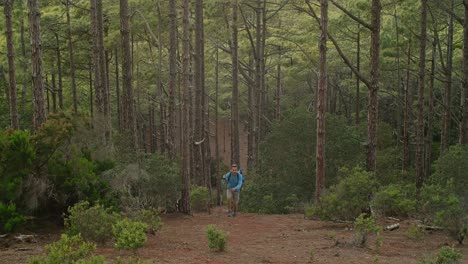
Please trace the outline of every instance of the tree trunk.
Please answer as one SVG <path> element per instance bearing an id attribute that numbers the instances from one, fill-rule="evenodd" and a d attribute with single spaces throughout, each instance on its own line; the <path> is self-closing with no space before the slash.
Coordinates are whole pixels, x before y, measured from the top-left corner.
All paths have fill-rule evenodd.
<path id="1" fill-rule="evenodd" d="M 120 0 L 120 19 L 121 35 L 122 57 L 123 93 L 123 127 L 126 132 L 128 132 L 131 137 L 134 150 L 138 149 L 138 135 L 136 129 L 136 119 L 135 119 L 133 87 L 132 57 L 130 45 L 130 32 L 129 19 L 128 0 Z"/>
<path id="2" fill-rule="evenodd" d="M 215 175 L 217 176 L 220 175 L 220 170 L 219 166 L 221 161 L 220 159 L 219 148 L 219 137 L 218 133 L 219 121 L 218 111 L 219 103 L 218 91 L 219 89 L 219 50 L 220 49 L 216 48 L 216 57 L 215 78 L 215 140 L 216 162 L 216 171 Z M 222 205 L 221 199 L 222 195 L 220 180 L 216 180 L 217 198 L 217 205 L 220 206 Z"/>
<path id="3" fill-rule="evenodd" d="M 462 100 L 462 119 L 460 125 L 460 133 L 459 140 L 460 144 L 468 144 L 468 0 L 463 0 L 464 8 L 464 16 L 463 39 L 463 90 L 462 95 L 463 93 Z"/>
<path id="4" fill-rule="evenodd" d="M 203 116 L 204 109 L 203 105 L 204 97 L 204 89 L 202 86 L 202 50 L 203 46 L 202 39 L 202 33 L 203 13 L 202 0 L 195 0 L 195 45 L 194 68 L 195 93 L 194 104 L 194 141 L 195 143 L 193 156 L 194 160 L 194 173 L 193 177 L 203 186 L 207 186 L 204 168 L 203 147 L 204 147 Z"/>
<path id="5" fill-rule="evenodd" d="M 53 112 L 57 112 L 57 108 L 56 93 L 57 95 L 56 80 L 55 75 L 56 74 L 52 73 L 52 96 L 53 108 Z"/>
<path id="6" fill-rule="evenodd" d="M 442 155 L 448 150 L 449 146 L 450 138 L 451 116 L 451 106 L 452 86 L 453 78 L 452 80 L 453 62 L 453 39 L 454 29 L 453 20 L 453 16 L 449 14 L 449 22 L 447 36 L 447 60 L 445 70 L 445 82 L 444 105 L 445 105 L 444 110 L 443 120 L 442 127 L 441 136 L 440 155 Z M 450 10 L 453 11 L 454 1 L 450 0 Z"/>
<path id="7" fill-rule="evenodd" d="M 39 1 L 32 0 L 28 0 L 29 14 L 30 35 L 31 43 L 31 54 L 33 93 L 33 130 L 37 131 L 42 124 L 46 120 L 46 116 L 44 102 L 44 83 L 43 78 L 42 55 L 42 51 L 40 33 L 40 18 Z"/>
<path id="8" fill-rule="evenodd" d="M 15 130 L 19 130 L 19 122 L 17 104 L 17 90 L 16 85 L 15 62 L 15 54 L 13 41 L 12 20 L 12 16 L 13 0 L 5 0 L 4 5 L 5 22 L 7 43 L 8 64 L 9 82 L 9 100 L 10 116 L 11 128 Z"/>
<path id="9" fill-rule="evenodd" d="M 161 2 L 162 1 L 158 0 L 157 4 L 158 22 L 158 78 L 157 89 L 156 93 L 159 104 L 160 113 L 159 118 L 160 116 L 160 144 L 161 154 L 165 152 L 166 141 L 165 124 L 165 110 L 164 112 L 165 106 L 165 100 L 163 88 L 162 71 L 162 44 L 161 40 L 162 36 L 161 35 L 162 31 L 161 26 L 163 20 L 161 12 Z M 156 146 L 157 144 L 157 136 L 158 134 L 155 128 L 156 140 Z M 174 36 L 172 31 L 170 32 L 172 39 Z M 175 14 L 171 8 L 171 15 Z M 172 68 L 171 68 L 172 71 L 177 70 Z M 171 23 L 176 22 L 171 20 Z M 175 41 L 177 42 L 177 35 Z M 170 66 L 174 68 L 174 65 Z M 182 137 L 181 133 L 179 136 Z M 174 30 L 172 28 L 169 30 Z M 172 15 L 170 19 L 172 19 Z M 170 40 L 173 41 L 174 39 Z M 174 27 L 177 28 L 177 26 Z"/>
<path id="10" fill-rule="evenodd" d="M 404 110 L 404 114 L 403 137 L 402 160 L 402 173 L 404 173 L 408 164 L 409 140 L 409 119 L 411 114 L 412 114 L 410 101 L 411 102 L 412 93 L 410 91 L 410 86 L 409 88 L 410 80 L 411 54 L 411 38 L 408 42 L 407 59 L 406 80 L 405 84 L 404 97 L 404 104 L 405 102 Z"/>
<path id="11" fill-rule="evenodd" d="M 377 136 L 378 116 L 378 100 L 379 78 L 380 73 L 379 68 L 380 38 L 381 12 L 382 6 L 380 0 L 372 0 L 371 15 L 371 38 L 370 61 L 370 85 L 368 95 L 368 101 L 369 105 L 368 110 L 368 134 L 367 167 L 368 171 L 375 171 L 376 167 Z"/>
<path id="12" fill-rule="evenodd" d="M 182 179 L 183 185 L 181 203 L 181 211 L 186 214 L 191 214 L 190 201 L 190 168 L 191 158 L 190 147 L 191 143 L 190 136 L 190 127 L 191 129 L 190 114 L 191 87 L 190 72 L 191 59 L 190 48 L 190 35 L 189 14 L 190 0 L 183 0 L 183 32 L 182 39 L 183 37 L 182 66 L 182 71 L 184 92 L 183 96 L 184 102 L 183 109 L 184 107 L 183 120 L 183 140 L 184 144 L 182 153 Z"/>
<path id="13" fill-rule="evenodd" d="M 99 42 L 99 23 L 97 2 L 101 0 L 91 0 L 91 19 L 92 35 L 93 49 L 93 53 L 92 60 L 93 58 L 94 79 L 95 99 L 95 103 L 97 112 L 95 116 L 98 120 L 99 125 L 102 121 L 103 113 L 104 113 L 103 90 L 104 90 L 102 80 L 104 76 L 101 76 L 100 63 L 100 58 L 101 60 L 100 54 L 99 47 L 100 49 Z"/>
<path id="14" fill-rule="evenodd" d="M 110 96 L 108 83 L 107 64 L 107 58 L 105 49 L 104 44 L 104 34 L 103 17 L 103 13 L 102 0 L 97 0 L 96 11 L 96 22 L 97 40 L 99 60 L 100 82 L 101 87 L 100 88 L 102 99 L 102 106 L 104 117 L 103 123 L 104 127 L 104 135 L 107 143 L 109 144 L 111 139 L 111 126 L 110 103 Z"/>
<path id="15" fill-rule="evenodd" d="M 419 76 L 418 103 L 418 120 L 416 137 L 417 139 L 416 164 L 416 182 L 417 194 L 422 186 L 425 176 L 424 178 L 424 100 L 425 78 L 426 50 L 427 28 L 427 0 L 421 0 L 421 26 L 420 43 L 419 66 L 419 71 L 418 78 Z"/>
<path id="16" fill-rule="evenodd" d="M 73 109 L 75 114 L 79 113 L 78 112 L 78 103 L 76 86 L 75 69 L 73 46 L 71 29 L 70 10 L 70 5 L 69 1 L 71 0 L 66 0 L 66 8 L 67 24 L 68 46 L 69 50 L 70 68 L 71 81 L 72 85 L 73 105 Z"/>
<path id="17" fill-rule="evenodd" d="M 94 117 L 93 100 L 94 96 L 93 95 L 93 80 L 92 76 L 93 68 L 92 70 L 91 59 L 88 66 L 89 67 L 88 71 L 89 79 L 89 96 L 90 114 L 92 119 Z"/>
<path id="18" fill-rule="evenodd" d="M 434 87 L 435 75 L 436 53 L 436 42 L 434 37 L 432 44 L 432 55 L 431 64 L 430 79 L 428 95 L 427 125 L 426 146 L 426 151 L 425 174 L 428 178 L 431 174 L 432 152 L 433 134 L 433 125 L 434 103 Z M 434 30 L 436 30 L 435 27 L 434 25 Z"/>
<path id="19" fill-rule="evenodd" d="M 175 150 L 175 132 L 176 134 L 175 126 L 176 120 L 175 97 L 176 90 L 177 72 L 177 38 L 177 14 L 176 5 L 175 1 L 169 1 L 169 67 L 169 104 L 167 114 L 168 123 L 167 136 L 166 140 L 170 158 L 174 160 L 176 155 Z"/>
<path id="20" fill-rule="evenodd" d="M 56 42 L 57 65 L 58 75 L 58 80 L 59 100 L 59 105 L 62 111 L 63 109 L 64 111 L 63 98 L 63 87 L 62 68 L 61 54 L 59 38 L 58 34 L 55 34 Z"/>
<path id="21" fill-rule="evenodd" d="M 21 65 L 24 69 L 27 68 L 27 62 L 26 51 L 25 38 L 24 36 L 25 34 L 24 19 L 22 16 L 20 24 L 20 38 L 21 46 L 22 60 Z M 28 86 L 30 82 L 26 81 L 27 82 L 23 82 L 23 86 L 21 94 L 21 105 L 20 107 L 21 115 L 25 115 L 25 105 L 27 86 Z M 61 103 L 63 98 L 62 97 L 61 91 L 59 89 L 59 104 Z"/>
<path id="22" fill-rule="evenodd" d="M 281 106 L 280 102 L 281 98 L 281 80 L 282 82 L 281 75 L 281 46 L 278 46 L 279 56 L 279 61 L 277 67 L 277 80 L 275 102 L 276 100 L 275 109 L 275 119 L 279 120 L 281 117 Z"/>
<path id="23" fill-rule="evenodd" d="M 118 56 L 119 58 L 119 53 L 117 45 L 116 44 L 115 51 L 115 76 L 116 90 L 117 118 L 118 128 L 121 133 L 122 129 L 122 110 L 120 90 L 120 86 L 119 69 L 119 63 Z"/>
<path id="24" fill-rule="evenodd" d="M 319 75 L 318 97 L 317 104 L 317 115 L 316 144 L 316 176 L 315 201 L 317 205 L 320 201 L 321 196 L 325 188 L 325 137 L 326 133 L 325 126 L 325 109 L 327 89 L 328 84 L 327 81 L 327 49 L 326 45 L 327 41 L 328 23 L 328 0 L 320 0 L 321 12 L 321 22 L 320 33 L 319 50 L 320 54 Z"/>
<path id="25" fill-rule="evenodd" d="M 259 150 L 260 134 L 262 110 L 262 100 L 263 78 L 262 74 L 263 74 L 262 67 L 264 51 L 262 49 L 262 14 L 264 17 L 263 8 L 263 0 L 257 0 L 256 17 L 256 37 L 255 68 L 255 89 L 253 92 L 254 110 L 253 108 L 254 131 L 253 146 L 254 144 L 252 161 L 250 162 L 254 165 L 258 157 Z"/>
<path id="26" fill-rule="evenodd" d="M 240 157 L 239 134 L 239 114 L 238 103 L 239 99 L 238 80 L 238 32 L 237 28 L 238 10 L 238 0 L 232 0 L 232 43 L 231 47 L 232 69 L 232 90 L 231 117 L 232 121 L 231 130 L 231 164 L 237 164 L 240 168 Z"/>

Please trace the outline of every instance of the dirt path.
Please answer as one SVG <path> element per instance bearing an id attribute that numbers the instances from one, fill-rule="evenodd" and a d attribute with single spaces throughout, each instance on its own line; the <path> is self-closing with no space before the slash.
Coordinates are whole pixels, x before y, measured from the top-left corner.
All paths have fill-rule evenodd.
<path id="1" fill-rule="evenodd" d="M 140 258 L 151 259 L 155 263 L 376 263 L 408 263 L 415 263 L 427 255 L 434 254 L 440 247 L 455 243 L 442 232 L 435 232 L 427 235 L 421 240 L 411 240 L 406 237 L 406 231 L 412 222 L 406 221 L 402 222 L 399 230 L 383 233 L 383 245 L 379 250 L 375 250 L 373 239 L 369 240 L 369 248 L 359 248 L 352 246 L 353 232 L 350 225 L 315 221 L 304 220 L 302 215 L 268 215 L 242 214 L 235 218 L 228 218 L 222 209 L 216 208 L 212 215 L 201 213 L 191 217 L 176 215 L 168 215 L 163 217 L 164 225 L 163 230 L 155 235 L 149 235 L 147 246 L 139 251 Z M 18 244 L 5 248 L 0 248 L 0 263 L 25 263 L 30 256 L 40 254 L 43 250 L 43 245 L 58 238 L 58 234 L 40 236 L 38 243 L 32 244 Z M 209 224 L 214 224 L 229 233 L 227 251 L 222 253 L 214 252 L 208 249 L 205 227 Z M 114 250 L 111 245 L 99 248 L 97 253 L 104 255 L 109 259 L 119 256 L 131 256 L 125 252 Z M 468 263 L 468 246 L 457 247 L 464 255 L 462 263 Z M 314 251 L 314 258 L 311 262 L 310 251 Z M 30 248 L 25 251 L 17 251 L 18 248 Z"/>

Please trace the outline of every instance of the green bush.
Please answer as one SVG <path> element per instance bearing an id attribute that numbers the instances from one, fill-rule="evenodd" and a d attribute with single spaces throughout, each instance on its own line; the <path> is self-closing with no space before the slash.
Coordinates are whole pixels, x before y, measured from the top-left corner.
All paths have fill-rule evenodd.
<path id="1" fill-rule="evenodd" d="M 196 211 L 200 211 L 207 210 L 210 203 L 210 196 L 208 188 L 203 186 L 192 186 L 191 190 L 190 197 L 191 208 Z"/>
<path id="2" fill-rule="evenodd" d="M 16 227 L 25 222 L 25 220 L 24 216 L 23 216 L 17 212 L 15 203 L 4 204 L 0 201 L 0 231 L 3 232 L 9 232 L 13 231 Z"/>
<path id="3" fill-rule="evenodd" d="M 94 257 L 93 254 L 96 249 L 96 245 L 93 243 L 84 241 L 80 235 L 72 236 L 68 236 L 65 234 L 63 234 L 60 240 L 46 246 L 47 255 L 38 257 L 35 257 L 29 261 L 29 264 L 67 264 L 82 263 L 97 264 L 104 263 L 103 257 Z"/>
<path id="4" fill-rule="evenodd" d="M 418 240 L 422 239 L 425 234 L 422 228 L 419 227 L 415 225 L 411 225 L 408 229 L 406 233 L 406 236 L 411 239 L 416 240 Z"/>
<path id="5" fill-rule="evenodd" d="M 17 189 L 25 177 L 31 173 L 33 162 L 35 158 L 35 154 L 33 144 L 27 132 L 19 131 L 10 131 L 6 132 L 0 132 L 0 202 L 14 202 L 17 197 Z"/>
<path id="6" fill-rule="evenodd" d="M 141 222 L 129 220 L 131 219 L 124 219 L 120 220 L 115 223 L 112 228 L 112 232 L 115 238 L 116 242 L 115 246 L 117 250 L 118 249 L 133 250 L 135 253 L 137 249 L 142 247 L 146 244 L 147 238 L 145 232 L 147 225 Z"/>
<path id="7" fill-rule="evenodd" d="M 124 258 L 118 257 L 115 261 L 114 263 L 117 264 L 152 264 L 153 262 L 149 260 L 145 261 L 146 260 L 142 260 L 139 258 L 130 257 Z"/>
<path id="8" fill-rule="evenodd" d="M 354 227 L 356 232 L 356 244 L 360 246 L 362 246 L 366 244 L 368 237 L 369 234 L 374 234 L 379 235 L 380 233 L 381 228 L 377 225 L 375 218 L 371 216 L 367 218 L 366 214 L 360 214 L 356 219 L 354 223 Z M 378 239 L 377 242 L 379 243 Z"/>
<path id="9" fill-rule="evenodd" d="M 375 194 L 373 199 L 371 205 L 377 215 L 382 216 L 401 216 L 405 217 L 410 216 L 415 214 L 416 208 L 416 200 L 414 195 L 416 192 L 414 184 L 400 185 L 402 184 L 392 184 L 382 188 Z"/>
<path id="10" fill-rule="evenodd" d="M 161 230 L 163 224 L 161 218 L 157 209 L 151 208 L 153 209 L 145 209 L 141 210 L 136 213 L 136 220 L 143 223 L 147 225 L 148 230 L 153 234 Z"/>
<path id="11" fill-rule="evenodd" d="M 462 257 L 462 254 L 457 250 L 451 247 L 445 246 L 440 249 L 436 259 L 435 264 L 450 264 L 459 263 L 459 261 Z"/>
<path id="12" fill-rule="evenodd" d="M 112 238 L 112 225 L 118 220 L 118 216 L 114 214 L 108 209 L 106 209 L 99 205 L 92 206 L 86 201 L 82 201 L 69 208 L 68 211 L 69 215 L 65 220 L 65 225 L 67 229 L 67 233 L 70 235 L 80 234 L 86 240 L 98 243 L 104 243 L 108 241 Z"/>
<path id="13" fill-rule="evenodd" d="M 208 225 L 207 228 L 207 235 L 209 243 L 208 245 L 210 249 L 216 249 L 216 250 L 221 252 L 225 250 L 226 246 L 226 244 L 227 234 L 223 231 L 219 229 L 214 225 Z"/>
<path id="14" fill-rule="evenodd" d="M 341 171 L 342 178 L 337 185 L 331 187 L 322 195 L 320 204 L 314 205 L 314 209 L 308 209 L 306 212 L 322 219 L 329 219 L 334 220 L 338 219 L 345 220 L 351 220 L 357 217 L 363 212 L 368 210 L 369 206 L 369 198 L 375 191 L 378 185 L 372 174 L 359 167 L 350 170 L 344 167 Z"/>

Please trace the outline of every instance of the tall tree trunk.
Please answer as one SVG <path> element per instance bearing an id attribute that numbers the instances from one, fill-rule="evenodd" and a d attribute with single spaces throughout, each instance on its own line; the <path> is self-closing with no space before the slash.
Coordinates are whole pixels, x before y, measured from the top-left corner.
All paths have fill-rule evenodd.
<path id="1" fill-rule="evenodd" d="M 162 36 L 161 37 L 162 31 L 161 26 L 163 19 L 161 12 L 161 0 L 158 0 L 157 4 L 158 22 L 158 78 L 157 89 L 156 93 L 159 104 L 160 113 L 159 118 L 160 116 L 160 145 L 161 153 L 165 153 L 166 140 L 165 125 L 165 100 L 163 88 L 162 71 L 162 44 L 161 40 Z M 157 136 L 158 134 L 155 128 L 156 140 L 156 146 L 157 144 Z M 177 32 L 173 32 L 176 33 L 176 37 L 175 41 L 177 42 Z M 171 16 L 175 12 L 171 10 L 172 11 Z M 176 22 L 171 20 L 170 19 L 171 23 Z M 170 34 L 174 34 L 171 31 Z M 182 137 L 181 133 L 179 136 Z M 174 27 L 177 28 L 177 26 Z M 174 67 L 174 65 L 171 66 Z"/>
<path id="2" fill-rule="evenodd" d="M 441 135 L 440 155 L 442 155 L 448 150 L 449 146 L 450 138 L 451 116 L 451 107 L 452 85 L 453 81 L 452 77 L 453 65 L 453 38 L 454 30 L 453 19 L 453 15 L 449 14 L 449 22 L 447 36 L 447 58 L 445 70 L 445 82 L 444 105 L 445 105 L 444 110 L 443 121 Z M 450 10 L 453 11 L 454 4 L 454 0 L 450 0 Z"/>
<path id="3" fill-rule="evenodd" d="M 50 112 L 50 99 L 49 94 L 50 90 L 50 86 L 48 82 L 48 77 L 46 74 L 45 80 L 45 84 L 46 100 L 46 106 L 47 112 L 45 113 L 49 114 Z"/>
<path id="4" fill-rule="evenodd" d="M 279 56 L 279 61 L 277 67 L 277 80 L 275 102 L 276 100 L 275 111 L 275 119 L 279 120 L 281 117 L 281 93 L 282 95 L 281 86 L 281 81 L 282 83 L 281 74 L 281 46 L 278 46 Z"/>
<path id="5" fill-rule="evenodd" d="M 204 110 L 203 106 L 204 96 L 204 89 L 202 86 L 202 50 L 203 46 L 202 39 L 202 34 L 203 12 L 202 0 L 195 0 L 195 45 L 194 68 L 195 93 L 194 104 L 194 139 L 195 143 L 193 156 L 194 160 L 194 179 L 204 186 L 207 186 L 204 168 L 203 147 L 204 136 L 203 127 L 203 114 Z"/>
<path id="6" fill-rule="evenodd" d="M 57 112 L 57 106 L 56 102 L 57 104 L 56 98 L 57 100 L 56 96 L 57 92 L 56 83 L 55 73 L 52 73 L 52 92 L 53 108 L 53 112 Z"/>
<path id="7" fill-rule="evenodd" d="M 402 173 L 404 173 L 408 164 L 409 142 L 409 123 L 410 115 L 412 114 L 410 101 L 411 102 L 412 93 L 410 91 L 410 78 L 411 56 L 411 38 L 408 42 L 407 59 L 406 79 L 405 83 L 404 98 L 404 113 L 403 136 L 402 160 Z"/>
<path id="8" fill-rule="evenodd" d="M 101 56 L 100 58 L 99 43 L 99 34 L 98 9 L 97 5 L 99 0 L 91 0 L 91 19 L 92 35 L 93 49 L 93 53 L 92 60 L 93 58 L 94 80 L 95 100 L 96 112 L 95 116 L 99 121 L 97 122 L 101 123 L 104 111 L 103 90 L 104 90 L 103 86 L 102 81 L 103 76 L 101 76 L 100 66 L 100 62 Z"/>
<path id="9" fill-rule="evenodd" d="M 355 107 L 356 107 L 355 121 L 356 125 L 359 124 L 360 120 L 360 80 L 358 76 L 356 76 L 356 103 Z M 360 25 L 358 24 L 357 44 L 356 63 L 357 72 L 358 71 L 360 71 L 360 52 L 361 48 L 360 33 Z"/>
<path id="10" fill-rule="evenodd" d="M 253 156 L 251 162 L 253 166 L 258 158 L 259 149 L 261 124 L 262 116 L 262 100 L 263 78 L 262 74 L 263 74 L 262 67 L 264 51 L 262 49 L 262 15 L 265 16 L 264 12 L 263 4 L 263 0 L 257 0 L 256 15 L 256 42 L 255 49 L 256 47 L 255 58 L 255 89 L 253 92 L 254 110 L 253 108 L 254 131 L 253 146 L 254 144 L 253 152 Z"/>
<path id="11" fill-rule="evenodd" d="M 31 54 L 33 93 L 33 130 L 36 131 L 42 124 L 46 120 L 46 116 L 44 102 L 44 83 L 43 78 L 42 55 L 42 51 L 40 33 L 40 18 L 39 1 L 32 0 L 28 0 L 29 14 L 30 35 L 31 43 Z"/>
<path id="12" fill-rule="evenodd" d="M 219 148 L 219 129 L 218 131 L 219 125 L 219 119 L 218 110 L 219 104 L 218 99 L 219 99 L 218 95 L 219 85 L 219 49 L 217 46 L 216 51 L 216 57 L 215 78 L 215 141 L 216 163 L 216 174 L 214 175 L 220 175 L 220 170 L 219 166 L 221 161 L 220 159 Z M 221 200 L 222 194 L 220 181 L 216 179 L 217 199 L 217 205 L 220 206 L 222 205 Z"/>
<path id="13" fill-rule="evenodd" d="M 327 41 L 328 23 L 328 0 L 320 0 L 321 12 L 321 22 L 320 33 L 319 50 L 320 54 L 319 75 L 318 97 L 317 106 L 316 151 L 316 179 L 315 202 L 319 204 L 322 193 L 325 188 L 325 137 L 326 133 L 325 126 L 325 109 L 327 89 L 327 49 L 326 45 Z"/>
<path id="14" fill-rule="evenodd" d="M 232 42 L 231 46 L 232 68 L 232 91 L 231 114 L 231 118 L 232 122 L 231 129 L 231 164 L 237 164 L 240 168 L 240 157 L 239 134 L 239 115 L 238 102 L 239 98 L 238 81 L 238 32 L 237 28 L 238 10 L 238 0 L 232 0 Z"/>
<path id="15" fill-rule="evenodd" d="M 100 79 L 102 102 L 102 106 L 104 117 L 103 124 L 104 122 L 104 135 L 107 143 L 109 144 L 111 139 L 111 126 L 110 103 L 110 97 L 108 81 L 107 59 L 106 52 L 104 45 L 104 34 L 103 15 L 103 11 L 102 0 L 97 0 L 96 11 L 96 19 L 97 25 L 96 29 L 97 33 L 97 43 L 98 47 Z"/>
<path id="16" fill-rule="evenodd" d="M 432 42 L 432 56 L 431 63 L 430 80 L 428 93 L 428 97 L 427 124 L 426 147 L 426 151 L 425 174 L 428 178 L 431 174 L 432 152 L 433 134 L 433 125 L 434 103 L 434 88 L 435 74 L 436 52 L 436 43 L 435 38 Z M 434 25 L 434 30 L 436 30 L 435 27 Z"/>
<path id="17" fill-rule="evenodd" d="M 67 25 L 68 45 L 69 51 L 70 67 L 70 71 L 72 86 L 73 104 L 73 108 L 75 115 L 78 111 L 78 103 L 76 86 L 75 69 L 74 55 L 71 29 L 70 10 L 70 5 L 69 1 L 71 0 L 66 0 L 66 7 Z"/>
<path id="18" fill-rule="evenodd" d="M 59 100 L 59 105 L 61 110 L 65 109 L 64 108 L 63 101 L 63 87 L 62 68 L 62 63 L 59 37 L 57 33 L 55 33 L 56 43 L 57 64 L 58 76 L 58 80 Z"/>
<path id="19" fill-rule="evenodd" d="M 368 101 L 369 105 L 368 110 L 368 139 L 367 162 L 367 169 L 370 171 L 375 171 L 376 167 L 377 138 L 378 116 L 378 94 L 380 75 L 379 65 L 380 43 L 381 12 L 382 6 L 380 0 L 372 0 L 371 15 L 371 38 L 370 61 L 370 85 L 368 95 Z"/>
<path id="20" fill-rule="evenodd" d="M 169 6 L 169 48 L 169 104 L 167 113 L 168 125 L 166 141 L 167 141 L 167 146 L 171 159 L 175 159 L 176 154 L 175 151 L 175 135 L 176 131 L 175 128 L 176 118 L 175 99 L 177 76 L 177 42 L 177 16 L 176 5 L 175 1 L 169 1 Z"/>
<path id="21" fill-rule="evenodd" d="M 191 214 L 190 201 L 190 165 L 191 161 L 190 144 L 191 146 L 190 131 L 191 126 L 190 117 L 191 113 L 190 108 L 191 92 L 190 67 L 191 63 L 190 44 L 190 35 L 189 14 L 190 0 L 183 0 L 183 32 L 182 39 L 183 37 L 182 66 L 182 70 L 184 93 L 183 95 L 184 103 L 183 107 L 184 109 L 182 126 L 183 124 L 183 143 L 182 160 L 183 166 L 182 177 L 183 186 L 181 204 L 181 211 L 186 214 Z"/>
<path id="22" fill-rule="evenodd" d="M 115 51 L 115 76 L 116 92 L 117 116 L 118 128 L 121 133 L 122 129 L 122 108 L 120 91 L 120 87 L 119 68 L 119 59 L 118 61 L 119 54 L 118 47 L 116 44 Z"/>
<path id="23" fill-rule="evenodd" d="M 123 126 L 124 130 L 130 134 L 132 141 L 134 149 L 138 149 L 138 135 L 136 129 L 136 122 L 134 106 L 133 84 L 132 59 L 130 44 L 130 32 L 129 19 L 128 0 L 120 0 L 120 19 L 121 35 L 122 57 L 123 93 Z"/>
<path id="24" fill-rule="evenodd" d="M 421 0 L 421 26 L 420 43 L 419 66 L 419 71 L 418 78 L 419 76 L 418 103 L 418 120 L 416 137 L 417 139 L 416 164 L 416 180 L 417 194 L 422 186 L 425 176 L 424 178 L 424 99 L 425 79 L 426 51 L 427 29 L 427 0 Z"/>
<path id="25" fill-rule="evenodd" d="M 93 81 L 92 74 L 93 70 L 92 68 L 91 59 L 88 66 L 89 84 L 89 96 L 90 114 L 92 119 L 94 117 L 93 100 L 94 96 L 93 95 Z"/>
<path id="26" fill-rule="evenodd" d="M 25 34 L 24 19 L 22 16 L 20 23 L 20 34 L 21 50 L 22 56 L 21 65 L 24 69 L 26 68 L 28 64 L 27 62 L 28 58 L 26 56 L 26 49 L 25 38 L 24 36 Z M 30 82 L 29 81 L 25 81 L 24 83 L 23 81 L 23 86 L 21 94 L 21 104 L 20 109 L 21 115 L 24 115 L 25 111 L 25 106 L 26 94 L 27 88 Z M 61 103 L 62 97 L 60 89 L 59 92 L 59 104 Z"/>
<path id="27" fill-rule="evenodd" d="M 15 54 L 13 41 L 12 20 L 12 16 L 13 0 L 5 0 L 4 5 L 5 22 L 7 43 L 8 64 L 9 82 L 9 96 L 10 118 L 11 128 L 17 130 L 19 129 L 19 122 L 17 104 L 17 90 L 16 85 L 15 62 Z"/>
<path id="28" fill-rule="evenodd" d="M 464 10 L 464 16 L 463 39 L 463 81 L 462 114 L 462 119 L 460 125 L 460 133 L 459 140 L 460 144 L 468 144 L 468 0 L 463 0 Z"/>

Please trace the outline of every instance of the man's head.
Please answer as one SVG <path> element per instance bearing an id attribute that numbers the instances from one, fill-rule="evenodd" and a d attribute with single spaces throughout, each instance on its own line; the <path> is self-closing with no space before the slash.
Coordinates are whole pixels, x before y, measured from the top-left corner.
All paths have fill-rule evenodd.
<path id="1" fill-rule="evenodd" d="M 231 171 L 233 175 L 237 175 L 238 169 L 237 164 L 232 164 L 231 169 Z"/>

